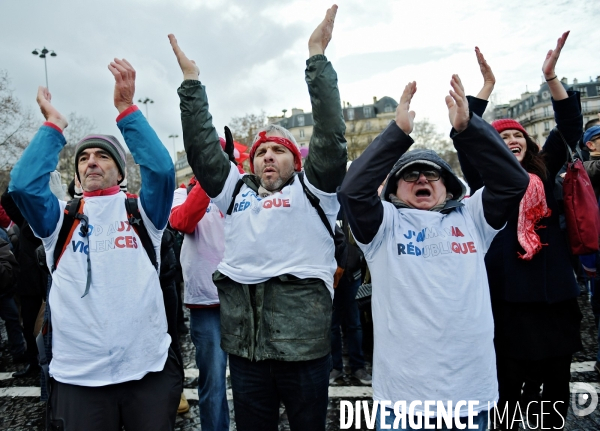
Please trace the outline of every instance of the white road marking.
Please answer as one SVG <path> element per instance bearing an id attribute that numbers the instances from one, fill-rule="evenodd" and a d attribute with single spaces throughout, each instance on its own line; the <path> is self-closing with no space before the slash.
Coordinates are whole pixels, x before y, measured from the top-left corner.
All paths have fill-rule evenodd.
<path id="1" fill-rule="evenodd" d="M 373 391 L 371 387 L 367 386 L 329 386 L 329 397 L 335 399 L 340 398 L 372 398 Z M 0 397 L 40 397 L 40 387 L 17 387 L 0 388 Z M 587 361 L 589 362 L 571 363 L 571 372 L 589 372 L 594 370 L 595 361 Z M 198 400 L 197 388 L 192 389 L 184 389 L 184 394 L 188 400 Z M 190 378 L 198 377 L 198 369 L 193 368 L 189 368 L 184 370 L 185 377 Z M 0 380 L 7 380 L 12 378 L 12 373 L 0 373 Z M 596 382 L 585 382 L 593 387 L 600 394 L 600 383 Z M 232 389 L 227 389 L 227 400 L 233 400 Z M 576 382 L 570 382 L 571 391 Z M 227 368 L 226 375 L 229 376 L 229 368 Z"/>

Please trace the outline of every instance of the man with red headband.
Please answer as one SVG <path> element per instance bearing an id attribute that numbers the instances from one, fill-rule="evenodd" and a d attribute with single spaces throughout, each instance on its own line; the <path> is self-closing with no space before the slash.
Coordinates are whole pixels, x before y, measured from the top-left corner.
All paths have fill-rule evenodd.
<path id="1" fill-rule="evenodd" d="M 199 69 L 180 49 L 173 34 L 169 38 L 184 75 L 184 81 L 179 89 L 184 141 L 189 163 L 202 187 L 225 216 L 225 254 L 213 277 L 219 293 L 221 328 L 221 346 L 229 355 L 236 424 L 238 430 L 277 431 L 280 401 L 285 405 L 291 429 L 325 430 L 328 396 L 328 380 L 331 367 L 330 350 L 330 332 L 334 274 L 336 266 L 332 233 L 339 208 L 335 192 L 344 177 L 347 153 L 344 135 L 345 130 L 335 72 L 323 53 L 330 40 L 337 8 L 335 4 L 310 37 L 306 75 L 315 124 L 310 146 L 311 150 L 302 172 L 300 153 L 292 135 L 280 126 L 272 125 L 257 134 L 250 152 L 252 175 L 242 175 L 224 155 L 209 112 L 205 87 L 198 82 Z"/>

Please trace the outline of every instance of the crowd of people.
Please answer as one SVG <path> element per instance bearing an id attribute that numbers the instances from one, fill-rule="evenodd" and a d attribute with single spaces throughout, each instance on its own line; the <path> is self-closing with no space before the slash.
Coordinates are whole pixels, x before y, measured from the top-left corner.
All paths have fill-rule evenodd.
<path id="1" fill-rule="evenodd" d="M 212 122 L 207 95 L 197 64 L 186 56 L 174 35 L 168 37 L 184 78 L 178 90 L 185 151 L 195 177 L 177 187 L 170 155 L 134 102 L 136 71 L 126 59 L 116 59 L 107 66 L 115 79 L 114 96 L 118 128 L 142 175 L 140 195 L 127 192 L 125 149 L 115 136 L 90 134 L 76 144 L 70 197 L 65 196 L 56 168 L 68 121 L 53 105 L 48 89 L 39 87 L 37 101 L 45 121 L 12 171 L 10 185 L 1 198 L 5 229 L 0 231 L 0 304 L 14 360 L 25 364 L 15 378 L 41 373 L 42 396 L 47 402 L 47 426 L 57 430 L 173 430 L 177 413 L 190 409 L 183 394 L 183 362 L 179 342 L 181 303 L 189 309 L 189 323 L 197 367 L 199 408 L 202 430 L 228 430 L 231 424 L 226 389 L 226 368 L 229 364 L 236 428 L 242 431 L 278 430 L 280 402 L 284 404 L 291 430 L 325 430 L 329 385 L 344 375 L 342 339 L 348 350 L 350 376 L 373 388 L 373 399 L 380 404 L 376 429 L 390 429 L 400 413 L 385 402 L 428 400 L 477 402 L 473 416 L 466 405 L 450 414 L 470 418 L 479 430 L 489 428 L 490 406 L 509 413 L 497 426 L 514 430 L 514 411 L 526 411 L 527 396 L 554 403 L 544 426 L 562 430 L 568 409 L 571 356 L 581 348 L 578 274 L 582 274 L 580 260 L 570 255 L 556 189 L 568 155 L 565 147 L 584 149 L 585 165 L 598 200 L 600 189 L 600 125 L 587 123 L 585 135 L 579 93 L 565 90 L 554 70 L 569 33 L 564 33 L 543 61 L 542 70 L 552 97 L 556 127 L 540 146 L 516 120 L 502 119 L 489 123 L 481 119 L 496 80 L 480 49 L 475 52 L 485 83 L 476 97 L 466 96 L 460 76 L 452 75 L 446 99 L 453 141 L 466 182 L 433 150 L 411 150 L 415 113 L 409 109 L 418 87 L 415 81 L 405 86 L 394 119 L 353 163 L 347 163 L 345 127 L 335 69 L 325 56 L 338 8 L 334 4 L 309 38 L 305 75 L 315 125 L 305 160 L 291 132 L 273 123 L 257 133 L 249 152 L 250 173 L 243 170 L 228 128 L 221 139 Z M 372 286 L 371 309 L 374 338 L 372 376 L 366 368 L 360 314 L 355 298 L 367 268 Z M 418 408 L 410 413 L 435 426 L 435 415 Z M 600 294 L 592 296 L 594 315 L 600 319 Z M 183 275 L 184 292 L 181 296 L 177 272 Z M 596 267 L 597 253 L 588 257 Z M 12 296 L 19 297 L 20 314 Z"/>

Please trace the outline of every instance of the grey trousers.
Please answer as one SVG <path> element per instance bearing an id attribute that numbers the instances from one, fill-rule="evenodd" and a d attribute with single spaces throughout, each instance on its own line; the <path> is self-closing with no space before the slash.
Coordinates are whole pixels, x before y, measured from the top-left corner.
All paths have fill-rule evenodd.
<path id="1" fill-rule="evenodd" d="M 182 378 L 181 369 L 173 352 L 169 349 L 169 356 L 162 371 L 149 373 L 140 380 L 99 387 L 88 387 L 65 384 L 52 380 L 49 404 L 48 430 L 60 431 L 119 431 L 124 424 L 126 431 L 165 431 L 174 429 L 176 416 L 182 390 Z"/>

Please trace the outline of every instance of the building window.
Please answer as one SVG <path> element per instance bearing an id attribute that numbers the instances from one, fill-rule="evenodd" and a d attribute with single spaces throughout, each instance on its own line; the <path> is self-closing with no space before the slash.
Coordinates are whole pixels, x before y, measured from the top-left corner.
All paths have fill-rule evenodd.
<path id="1" fill-rule="evenodd" d="M 583 101 L 582 103 L 581 101 L 582 106 L 582 110 L 585 112 L 589 111 L 588 110 L 588 103 L 587 101 Z"/>
<path id="2" fill-rule="evenodd" d="M 392 105 L 388 104 L 386 104 L 384 108 L 384 112 L 393 112 L 393 108 Z"/>
<path id="3" fill-rule="evenodd" d="M 366 106 L 364 107 L 363 108 L 363 113 L 366 119 L 372 117 L 372 107 L 370 106 Z"/>
<path id="4" fill-rule="evenodd" d="M 305 124 L 305 122 L 304 115 L 300 115 L 299 117 L 298 115 L 297 121 L 298 119 L 297 123 L 298 121 L 298 126 L 304 126 Z"/>
<path id="5" fill-rule="evenodd" d="M 549 108 L 549 106 L 544 106 L 543 109 L 543 115 L 546 117 L 550 115 Z"/>
<path id="6" fill-rule="evenodd" d="M 544 131 L 549 131 L 550 129 L 550 123 L 549 121 L 545 121 L 544 124 Z"/>
<path id="7" fill-rule="evenodd" d="M 578 91 L 580 91 L 580 97 L 587 97 L 587 87 L 580 87 L 579 86 Z"/>
<path id="8" fill-rule="evenodd" d="M 371 122 L 369 121 L 367 121 L 365 125 L 365 129 L 368 131 L 370 131 L 372 128 Z"/>
<path id="9" fill-rule="evenodd" d="M 300 138 L 304 138 L 305 137 L 305 133 L 304 129 L 300 129 L 299 132 L 299 136 Z"/>
<path id="10" fill-rule="evenodd" d="M 550 97 L 550 93 L 548 91 L 544 91 L 542 94 L 542 98 L 545 100 L 549 99 Z"/>
<path id="11" fill-rule="evenodd" d="M 349 121 L 353 121 L 354 119 L 354 109 L 352 108 L 348 109 L 347 110 L 347 118 Z"/>

